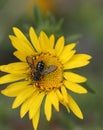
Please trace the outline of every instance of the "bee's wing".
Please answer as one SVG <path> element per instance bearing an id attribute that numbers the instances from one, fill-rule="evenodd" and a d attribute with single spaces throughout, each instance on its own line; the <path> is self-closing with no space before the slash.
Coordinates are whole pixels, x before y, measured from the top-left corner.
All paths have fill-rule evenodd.
<path id="1" fill-rule="evenodd" d="M 30 67 L 33 68 L 34 67 L 34 63 L 32 57 L 28 56 L 27 55 L 26 60 L 27 62 Z"/>
<path id="2" fill-rule="evenodd" d="M 51 65 L 47 67 L 42 73 L 42 75 L 43 75 L 53 72 L 57 69 L 57 66 L 53 65 Z"/>

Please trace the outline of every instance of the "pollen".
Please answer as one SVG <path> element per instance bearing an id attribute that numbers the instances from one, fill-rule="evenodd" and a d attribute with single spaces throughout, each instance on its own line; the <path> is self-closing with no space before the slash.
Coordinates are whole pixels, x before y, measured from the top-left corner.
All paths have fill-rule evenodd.
<path id="1" fill-rule="evenodd" d="M 37 66 L 38 62 L 43 61 L 44 65 L 44 71 L 48 66 L 53 65 L 57 67 L 57 68 L 56 70 L 52 72 L 52 70 L 50 73 L 42 75 L 40 79 L 41 80 L 36 81 L 32 81 L 32 83 L 36 85 L 36 88 L 37 86 L 40 90 L 41 91 L 49 92 L 50 91 L 54 89 L 58 89 L 61 85 L 62 84 L 63 72 L 63 67 L 62 65 L 56 56 L 52 56 L 51 54 L 47 53 L 45 54 L 43 53 L 34 57 L 33 58 L 34 64 L 34 68 L 36 68 L 36 64 Z"/>

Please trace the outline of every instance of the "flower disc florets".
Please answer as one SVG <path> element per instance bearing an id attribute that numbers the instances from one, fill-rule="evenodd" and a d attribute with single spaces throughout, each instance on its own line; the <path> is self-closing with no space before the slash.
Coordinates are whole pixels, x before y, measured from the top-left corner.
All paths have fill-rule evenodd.
<path id="1" fill-rule="evenodd" d="M 41 53 L 41 54 L 34 56 L 30 56 L 32 59 L 33 60 L 32 67 L 27 68 L 29 69 L 28 74 L 29 72 L 28 78 L 32 81 L 30 82 L 41 90 L 39 91 L 43 91 L 48 92 L 54 89 L 54 90 L 59 88 L 62 85 L 63 81 L 62 83 L 63 75 L 63 67 L 62 65 L 56 56 L 52 56 L 51 54 L 47 53 Z M 35 77 L 35 72 L 39 70 L 36 70 L 37 64 L 41 61 L 43 61 L 44 65 L 44 67 L 42 71 L 41 72 L 40 79 L 37 80 L 37 82 L 34 78 L 33 80 L 33 72 Z M 57 67 L 55 71 L 52 71 L 52 68 L 47 68 L 50 66 L 52 66 L 50 65 L 55 66 Z M 46 74 L 42 74 L 44 70 L 50 71 L 49 73 L 47 72 Z M 38 71 L 37 73 L 39 73 Z"/>

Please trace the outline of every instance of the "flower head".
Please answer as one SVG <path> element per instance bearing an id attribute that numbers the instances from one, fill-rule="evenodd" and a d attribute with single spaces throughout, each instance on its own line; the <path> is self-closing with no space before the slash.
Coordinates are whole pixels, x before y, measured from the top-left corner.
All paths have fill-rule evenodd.
<path id="1" fill-rule="evenodd" d="M 7 96 L 12 97 L 16 97 L 13 103 L 12 108 L 16 108 L 20 106 L 21 104 L 20 115 L 22 119 L 27 112 L 28 112 L 29 116 L 29 119 L 31 119 L 33 124 L 34 129 L 36 130 L 38 125 L 40 114 L 40 108 L 43 101 L 44 99 L 44 112 L 48 121 L 51 119 L 52 113 L 52 106 L 57 110 L 55 111 L 59 111 L 59 103 L 60 103 L 65 106 L 68 112 L 72 111 L 78 118 L 83 119 L 83 116 L 81 111 L 79 107 L 74 100 L 67 91 L 72 91 L 76 93 L 81 94 L 87 93 L 87 90 L 80 85 L 79 83 L 87 82 L 86 81 L 87 79 L 83 76 L 82 76 L 71 71 L 75 68 L 86 66 L 91 58 L 91 56 L 87 54 L 76 54 L 76 50 L 73 49 L 76 45 L 75 43 L 67 44 L 69 45 L 64 45 L 64 38 L 62 35 L 55 43 L 55 39 L 54 35 L 52 35 L 48 38 L 46 34 L 42 31 L 41 31 L 39 36 L 37 36 L 35 30 L 31 27 L 29 31 L 30 41 L 26 38 L 24 34 L 17 28 L 14 27 L 13 30 L 15 35 L 10 35 L 9 37 L 12 43 L 12 44 L 16 50 L 13 54 L 21 61 L 19 62 L 11 63 L 7 65 L 4 65 L 0 66 L 0 71 L 6 72 L 9 73 L 4 76 L 0 77 L 0 84 L 8 83 L 13 82 L 8 87 L 1 91 L 1 93 Z"/>

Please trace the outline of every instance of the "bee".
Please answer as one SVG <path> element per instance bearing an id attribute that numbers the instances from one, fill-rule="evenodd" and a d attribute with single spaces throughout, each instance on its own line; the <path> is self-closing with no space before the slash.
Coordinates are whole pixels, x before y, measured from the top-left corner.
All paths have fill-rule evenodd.
<path id="1" fill-rule="evenodd" d="M 32 80 L 33 79 L 35 81 L 39 81 L 41 78 L 42 77 L 45 75 L 55 71 L 57 68 L 57 66 L 53 65 L 49 65 L 49 66 L 45 68 L 45 64 L 42 60 L 37 63 L 36 68 L 34 65 L 33 57 L 28 56 L 27 55 L 26 60 L 31 69 Z"/>

